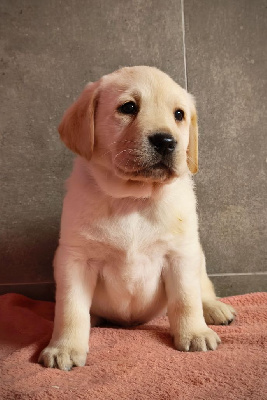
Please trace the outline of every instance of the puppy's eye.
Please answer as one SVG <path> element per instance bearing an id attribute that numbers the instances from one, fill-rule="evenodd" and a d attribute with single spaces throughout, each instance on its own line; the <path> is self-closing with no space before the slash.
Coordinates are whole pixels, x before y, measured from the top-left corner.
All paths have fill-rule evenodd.
<path id="1" fill-rule="evenodd" d="M 184 118 L 184 111 L 180 109 L 177 109 L 174 114 L 176 120 L 178 121 L 182 121 Z"/>
<path id="2" fill-rule="evenodd" d="M 136 115 L 138 112 L 138 106 L 132 101 L 130 101 L 125 103 L 118 108 L 118 111 L 123 114 Z"/>

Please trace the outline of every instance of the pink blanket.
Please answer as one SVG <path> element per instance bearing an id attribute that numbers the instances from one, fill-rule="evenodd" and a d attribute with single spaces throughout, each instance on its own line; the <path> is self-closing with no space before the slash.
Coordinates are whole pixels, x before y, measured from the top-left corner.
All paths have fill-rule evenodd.
<path id="1" fill-rule="evenodd" d="M 236 307 L 238 314 L 236 321 L 230 326 L 220 326 L 212 328 L 220 335 L 222 342 L 217 351 L 204 353 L 184 353 L 176 351 L 173 347 L 169 331 L 167 318 L 163 317 L 154 320 L 148 324 L 129 329 L 105 327 L 92 329 L 90 341 L 90 350 L 85 368 L 75 368 L 70 372 L 61 371 L 56 369 L 46 369 L 37 363 L 38 354 L 50 339 L 53 323 L 54 304 L 49 302 L 35 301 L 17 294 L 7 294 L 0 297 L 0 398 L 6 400 L 23 399 L 28 400 L 73 399 L 99 399 L 130 400 L 145 399 L 149 400 L 180 399 L 184 400 L 209 399 L 260 400 L 267 399 L 267 356 L 266 347 L 267 325 L 267 293 L 256 293 L 246 295 L 230 297 L 222 300 Z"/>

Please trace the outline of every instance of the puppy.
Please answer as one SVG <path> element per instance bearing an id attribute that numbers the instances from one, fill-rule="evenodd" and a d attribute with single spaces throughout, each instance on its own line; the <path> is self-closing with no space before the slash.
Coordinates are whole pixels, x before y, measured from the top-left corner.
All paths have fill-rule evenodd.
<path id="1" fill-rule="evenodd" d="M 193 189 L 192 175 L 198 170 L 198 134 L 196 110 L 192 96 L 179 86 L 167 75 L 155 68 L 140 66 L 124 68 L 87 85 L 78 100 L 67 110 L 59 127 L 60 136 L 66 146 L 77 154 L 72 174 L 67 183 L 67 193 L 64 201 L 59 244 L 54 261 L 55 278 L 57 287 L 54 330 L 50 343 L 42 352 L 38 360 L 46 366 L 67 370 L 75 366 L 85 366 L 88 349 L 90 327 L 104 319 L 126 326 L 141 324 L 167 312 L 175 348 L 181 351 L 198 351 L 215 350 L 221 339 L 206 324 L 229 324 L 236 314 L 233 308 L 217 300 L 213 287 L 206 273 L 205 259 L 199 240 L 195 197 Z"/>

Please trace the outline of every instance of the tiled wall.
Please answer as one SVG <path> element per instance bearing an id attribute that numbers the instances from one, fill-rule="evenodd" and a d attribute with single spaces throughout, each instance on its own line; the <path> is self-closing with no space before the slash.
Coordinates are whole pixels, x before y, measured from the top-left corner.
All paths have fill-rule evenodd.
<path id="1" fill-rule="evenodd" d="M 266 95 L 266 17 L 267 9 L 265 0 L 84 0 L 51 0 L 41 1 L 1 0 L 0 42 L 1 50 L 0 63 L 1 117 L 0 124 L 0 199 L 1 203 L 0 246 L 0 294 L 11 291 L 43 299 L 53 298 L 52 258 L 57 244 L 63 193 L 63 183 L 70 171 L 73 157 L 60 141 L 57 132 L 57 126 L 65 109 L 76 97 L 86 83 L 125 65 L 155 65 L 166 72 L 196 96 L 198 106 L 200 129 L 200 172 L 195 178 L 199 204 L 200 232 L 208 263 L 208 270 L 214 280 L 219 296 L 267 290 L 266 259 L 266 150 L 267 146 Z"/>

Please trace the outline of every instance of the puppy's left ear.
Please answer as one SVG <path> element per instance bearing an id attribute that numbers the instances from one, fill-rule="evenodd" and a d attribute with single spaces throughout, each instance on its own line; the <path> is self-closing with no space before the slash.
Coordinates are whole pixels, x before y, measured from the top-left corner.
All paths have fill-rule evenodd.
<path id="1" fill-rule="evenodd" d="M 198 131 L 197 114 L 194 100 L 192 96 L 190 96 L 191 98 L 191 114 L 190 118 L 189 135 L 189 144 L 187 150 L 187 164 L 189 169 L 191 173 L 196 174 L 198 171 Z"/>
<path id="2" fill-rule="evenodd" d="M 87 85 L 76 102 L 69 107 L 65 113 L 61 122 L 58 128 L 58 130 L 62 140 L 69 149 L 88 160 L 90 160 L 92 156 L 94 144 L 94 123 L 97 100 L 99 92 L 100 81 L 95 82 Z"/>

